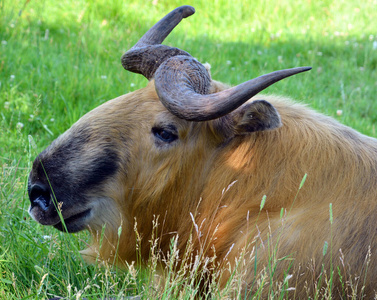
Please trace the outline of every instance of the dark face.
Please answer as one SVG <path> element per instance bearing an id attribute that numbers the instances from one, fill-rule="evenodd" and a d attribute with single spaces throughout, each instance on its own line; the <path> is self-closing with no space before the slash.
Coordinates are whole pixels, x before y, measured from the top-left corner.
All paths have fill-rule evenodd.
<path id="1" fill-rule="evenodd" d="M 89 129 L 85 129 L 72 131 L 69 136 L 64 135 L 59 138 L 46 149 L 35 159 L 28 183 L 28 192 L 31 203 L 29 213 L 35 220 L 44 225 L 52 225 L 59 230 L 66 231 L 62 223 L 58 211 L 60 211 L 68 232 L 76 232 L 82 230 L 93 216 L 97 204 L 89 199 L 89 194 L 97 193 L 101 193 L 101 187 L 104 182 L 116 174 L 118 170 L 119 159 L 111 144 L 103 141 L 99 143 L 97 148 L 89 147 L 92 137 Z"/>

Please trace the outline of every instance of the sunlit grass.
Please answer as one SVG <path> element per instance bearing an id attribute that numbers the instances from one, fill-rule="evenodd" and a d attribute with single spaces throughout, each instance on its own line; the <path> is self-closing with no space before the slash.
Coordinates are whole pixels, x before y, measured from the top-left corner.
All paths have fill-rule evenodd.
<path id="1" fill-rule="evenodd" d="M 120 63 L 120 57 L 145 31 L 170 10 L 185 3 L 181 1 L 123 1 L 119 0 L 75 1 L 0 0 L 0 248 L 0 299 L 45 298 L 55 295 L 95 297 L 146 294 L 189 298 L 196 293 L 197 286 L 185 283 L 186 290 L 179 295 L 181 281 L 167 281 L 165 291 L 153 290 L 154 268 L 148 276 L 139 274 L 145 272 L 133 267 L 134 272 L 125 273 L 115 268 L 90 266 L 83 262 L 77 250 L 84 248 L 88 239 L 87 234 L 65 235 L 36 224 L 27 214 L 26 180 L 33 158 L 54 139 L 66 130 L 83 114 L 107 100 L 145 86 L 147 81 L 141 76 L 124 71 Z M 313 107 L 368 135 L 376 136 L 377 106 L 377 41 L 376 0 L 356 1 L 219 1 L 195 1 L 196 14 L 182 22 L 165 42 L 188 51 L 200 60 L 212 64 L 212 78 L 231 84 L 236 84 L 270 71 L 299 66 L 313 66 L 312 71 L 281 82 L 269 88 L 266 92 L 287 95 Z M 29 134 L 34 138 L 35 146 L 29 144 Z M 223 294 L 213 286 L 213 293 Z"/>

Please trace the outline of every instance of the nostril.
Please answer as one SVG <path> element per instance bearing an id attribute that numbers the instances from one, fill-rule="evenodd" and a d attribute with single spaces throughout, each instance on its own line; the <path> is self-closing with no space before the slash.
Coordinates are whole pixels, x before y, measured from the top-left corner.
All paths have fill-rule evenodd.
<path id="1" fill-rule="evenodd" d="M 46 186 L 38 184 L 33 184 L 35 185 L 32 185 L 29 191 L 29 197 L 31 202 L 31 206 L 33 207 L 35 206 L 39 206 L 42 210 L 46 211 L 48 208 L 50 204 L 50 194 L 49 190 Z"/>

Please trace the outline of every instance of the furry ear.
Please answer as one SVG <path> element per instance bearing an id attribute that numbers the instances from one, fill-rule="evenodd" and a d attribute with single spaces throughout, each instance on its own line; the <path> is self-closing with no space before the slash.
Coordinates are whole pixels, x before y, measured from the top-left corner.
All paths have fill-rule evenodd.
<path id="1" fill-rule="evenodd" d="M 254 132 L 276 129 L 282 126 L 281 119 L 279 114 L 275 107 L 270 103 L 264 100 L 254 100 L 256 101 L 249 102 L 242 106 L 237 110 L 233 114 L 233 118 L 235 133 L 239 135 Z"/>

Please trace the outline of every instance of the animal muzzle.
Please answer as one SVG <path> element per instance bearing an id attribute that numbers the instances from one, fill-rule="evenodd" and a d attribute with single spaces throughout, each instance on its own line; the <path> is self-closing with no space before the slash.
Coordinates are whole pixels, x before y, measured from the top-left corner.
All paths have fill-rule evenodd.
<path id="1" fill-rule="evenodd" d="M 61 202 L 57 201 L 54 194 L 48 185 L 39 182 L 37 183 L 31 183 L 30 178 L 29 181 L 28 190 L 29 198 L 31 203 L 28 211 L 31 217 L 40 224 L 53 226 L 60 231 L 74 233 L 72 232 L 77 232 L 87 228 L 89 222 L 93 216 L 93 211 L 92 207 L 81 206 L 70 206 L 64 205 L 63 201 Z"/>

